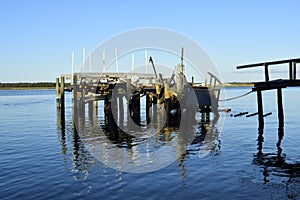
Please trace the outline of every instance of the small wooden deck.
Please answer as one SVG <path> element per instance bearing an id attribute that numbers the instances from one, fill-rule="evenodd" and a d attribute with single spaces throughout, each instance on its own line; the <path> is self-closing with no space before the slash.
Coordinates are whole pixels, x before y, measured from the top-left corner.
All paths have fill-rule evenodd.
<path id="1" fill-rule="evenodd" d="M 244 65 L 237 66 L 237 69 L 241 69 L 257 67 L 262 67 L 264 68 L 265 80 L 260 82 L 253 82 L 254 86 L 251 90 L 257 92 L 258 118 L 260 127 L 263 127 L 264 123 L 263 110 L 262 91 L 268 90 L 272 90 L 276 89 L 277 91 L 278 116 L 279 122 L 279 126 L 283 128 L 284 120 L 284 116 L 282 98 L 282 88 L 293 87 L 299 87 L 300 85 L 300 79 L 297 79 L 297 63 L 300 63 L 300 57 L 295 59 L 280 60 L 276 61 L 266 62 L 252 64 Z M 289 79 L 282 79 L 270 80 L 269 71 L 269 67 L 277 65 L 281 65 L 283 64 L 288 64 L 289 68 Z"/>

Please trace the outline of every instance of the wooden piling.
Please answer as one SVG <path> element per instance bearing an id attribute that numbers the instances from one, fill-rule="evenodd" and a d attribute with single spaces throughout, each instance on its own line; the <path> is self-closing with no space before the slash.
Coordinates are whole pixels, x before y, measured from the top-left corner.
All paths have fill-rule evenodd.
<path id="1" fill-rule="evenodd" d="M 282 95 L 282 88 L 277 88 L 277 96 L 278 108 L 278 112 L 279 126 L 283 126 L 284 122 L 284 115 L 283 110 Z"/>
<path id="2" fill-rule="evenodd" d="M 257 90 L 257 98 L 258 110 L 258 114 L 259 126 L 263 126 L 264 125 L 263 112 L 263 107 L 262 96 L 262 92 L 261 90 Z"/>
<path id="3" fill-rule="evenodd" d="M 108 118 L 110 106 L 109 104 L 109 100 L 107 96 L 106 95 L 104 102 L 104 109 L 105 123 L 106 125 L 108 122 Z"/>
<path id="4" fill-rule="evenodd" d="M 59 78 L 56 78 L 56 105 L 57 109 L 60 109 L 60 105 L 61 107 L 60 102 L 60 87 Z"/>
<path id="5" fill-rule="evenodd" d="M 293 80 L 293 62 L 289 62 L 289 76 L 290 80 Z"/>
<path id="6" fill-rule="evenodd" d="M 72 85 L 73 83 L 72 98 L 72 102 L 73 118 L 73 123 L 75 123 L 75 127 L 74 125 L 75 129 L 77 124 L 78 126 L 78 98 L 77 94 L 78 90 L 77 83 L 77 75 L 74 75 L 73 78 Z"/>
<path id="7" fill-rule="evenodd" d="M 296 67 L 297 63 L 295 62 L 293 62 L 293 74 L 294 72 L 293 80 L 296 80 L 297 79 L 296 74 Z"/>
<path id="8" fill-rule="evenodd" d="M 63 76 L 61 76 L 60 92 L 60 99 L 61 109 L 64 110 L 65 106 L 64 108 L 65 104 L 64 95 L 65 81 L 65 77 Z"/>
<path id="9" fill-rule="evenodd" d="M 151 103 L 149 94 L 147 94 L 146 97 L 146 119 L 148 125 L 150 122 L 150 115 Z"/>
<path id="10" fill-rule="evenodd" d="M 98 101 L 96 100 L 94 101 L 93 102 L 93 107 L 95 115 L 98 115 Z"/>
<path id="11" fill-rule="evenodd" d="M 124 97 L 120 96 L 118 98 L 118 103 L 119 119 L 119 126 L 122 130 L 124 123 L 124 111 L 123 98 Z"/>
<path id="12" fill-rule="evenodd" d="M 89 117 L 92 121 L 94 108 L 93 105 L 93 101 L 89 101 L 88 104 L 88 111 Z"/>

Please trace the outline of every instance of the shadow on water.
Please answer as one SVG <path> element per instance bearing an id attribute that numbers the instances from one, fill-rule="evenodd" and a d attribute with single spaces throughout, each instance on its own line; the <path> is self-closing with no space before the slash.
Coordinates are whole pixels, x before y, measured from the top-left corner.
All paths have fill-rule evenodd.
<path id="1" fill-rule="evenodd" d="M 258 152 L 254 156 L 253 163 L 261 167 L 263 175 L 263 180 L 265 184 L 272 183 L 272 178 L 277 177 L 285 180 L 281 182 L 285 183 L 286 193 L 286 197 L 290 199 L 296 199 L 300 198 L 300 162 L 292 162 L 294 163 L 287 162 L 287 156 L 281 152 L 283 151 L 281 145 L 284 135 L 284 128 L 283 123 L 279 123 L 278 132 L 277 151 L 276 153 L 264 153 L 263 151 L 264 133 L 264 129 L 262 125 L 258 128 L 258 149 L 257 147 Z"/>

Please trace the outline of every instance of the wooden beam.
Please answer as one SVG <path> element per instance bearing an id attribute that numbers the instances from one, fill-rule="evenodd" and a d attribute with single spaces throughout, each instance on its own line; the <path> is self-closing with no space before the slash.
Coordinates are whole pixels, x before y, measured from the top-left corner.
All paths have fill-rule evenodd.
<path id="1" fill-rule="evenodd" d="M 264 66 L 265 64 L 269 66 L 270 65 L 275 65 L 288 63 L 293 62 L 300 63 L 300 58 L 296 58 L 294 59 L 280 60 L 278 61 L 264 62 L 252 64 L 242 65 L 235 67 L 238 69 L 248 68 L 257 67 Z"/>

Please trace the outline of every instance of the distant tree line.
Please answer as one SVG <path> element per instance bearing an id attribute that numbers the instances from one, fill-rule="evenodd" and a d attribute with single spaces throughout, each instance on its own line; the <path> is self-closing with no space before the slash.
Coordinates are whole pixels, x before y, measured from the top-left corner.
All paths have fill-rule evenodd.
<path id="1" fill-rule="evenodd" d="M 0 83 L 0 88 L 54 88 L 56 87 L 56 83 L 50 82 L 39 82 L 33 83 L 21 82 L 19 83 Z M 66 83 L 66 86 L 70 85 L 68 84 L 70 83 Z"/>

